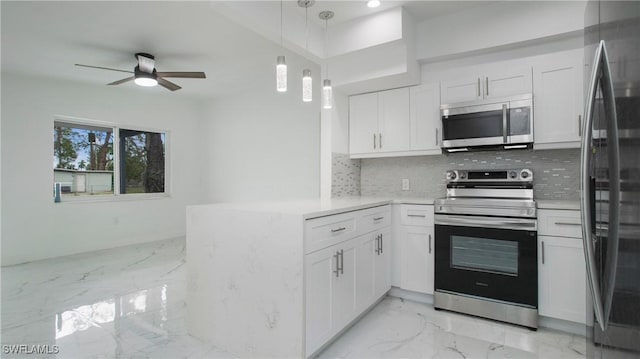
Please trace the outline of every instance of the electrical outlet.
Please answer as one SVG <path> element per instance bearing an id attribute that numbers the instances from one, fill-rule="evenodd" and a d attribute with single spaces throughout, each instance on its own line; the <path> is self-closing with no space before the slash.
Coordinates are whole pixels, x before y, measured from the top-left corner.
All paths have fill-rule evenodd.
<path id="1" fill-rule="evenodd" d="M 409 179 L 402 179 L 402 190 L 406 191 L 410 190 L 410 183 Z"/>

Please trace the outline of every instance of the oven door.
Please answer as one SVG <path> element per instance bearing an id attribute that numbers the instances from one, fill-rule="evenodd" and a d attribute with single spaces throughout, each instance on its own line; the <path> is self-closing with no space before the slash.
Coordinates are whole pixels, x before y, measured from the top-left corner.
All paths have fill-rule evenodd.
<path id="1" fill-rule="evenodd" d="M 536 308 L 538 304 L 537 243 L 537 224 L 536 219 L 435 214 L 435 291 L 448 292 L 518 304 Z"/>

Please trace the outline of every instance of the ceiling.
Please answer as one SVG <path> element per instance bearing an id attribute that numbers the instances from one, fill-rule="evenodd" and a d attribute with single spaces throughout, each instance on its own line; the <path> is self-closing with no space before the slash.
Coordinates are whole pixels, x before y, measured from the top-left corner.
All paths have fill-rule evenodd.
<path id="1" fill-rule="evenodd" d="M 279 50 L 278 44 L 272 42 L 216 11 L 216 2 L 168 1 L 119 1 L 97 2 L 89 1 L 33 2 L 25 1 L 13 2 L 1 1 L 1 16 L 2 73 L 26 74 L 102 85 L 128 76 L 123 73 L 76 67 L 75 63 L 130 70 L 137 64 L 134 55 L 137 51 L 156 55 L 156 68 L 160 71 L 205 71 L 207 80 L 189 79 L 174 79 L 183 89 L 177 92 L 182 96 L 215 97 L 249 88 L 258 80 L 272 77 L 275 56 Z M 383 5 L 373 10 L 366 7 L 364 1 L 320 1 L 313 6 L 313 21 L 322 22 L 316 15 L 323 10 L 332 10 L 337 14 L 333 21 L 344 21 L 400 5 L 404 6 L 418 21 L 455 12 L 469 7 L 483 5 L 481 1 L 383 1 Z M 168 92 L 160 86 L 146 91 Z M 118 86 L 135 89 L 133 82 Z M 304 9 L 299 8 L 300 16 L 304 16 Z M 280 3 L 273 0 L 273 5 L 277 7 Z"/>

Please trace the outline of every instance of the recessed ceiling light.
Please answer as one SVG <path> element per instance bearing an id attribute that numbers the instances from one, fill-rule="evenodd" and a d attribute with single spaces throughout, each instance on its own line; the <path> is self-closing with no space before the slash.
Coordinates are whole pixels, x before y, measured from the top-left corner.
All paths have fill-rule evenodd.
<path id="1" fill-rule="evenodd" d="M 380 6 L 381 2 L 378 0 L 368 0 L 367 3 L 366 3 L 369 8 L 375 8 L 379 6 Z"/>

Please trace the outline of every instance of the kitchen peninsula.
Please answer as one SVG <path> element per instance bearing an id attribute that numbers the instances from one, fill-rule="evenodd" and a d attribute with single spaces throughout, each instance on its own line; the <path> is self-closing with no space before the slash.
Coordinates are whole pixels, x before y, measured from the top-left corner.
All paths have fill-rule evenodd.
<path id="1" fill-rule="evenodd" d="M 187 300 L 189 333 L 237 356 L 278 357 L 308 357 L 317 352 L 345 327 L 379 300 L 390 288 L 390 252 L 391 200 L 356 198 L 344 199 L 254 203 L 233 203 L 192 206 L 187 208 L 187 247 L 186 260 L 188 269 Z"/>

